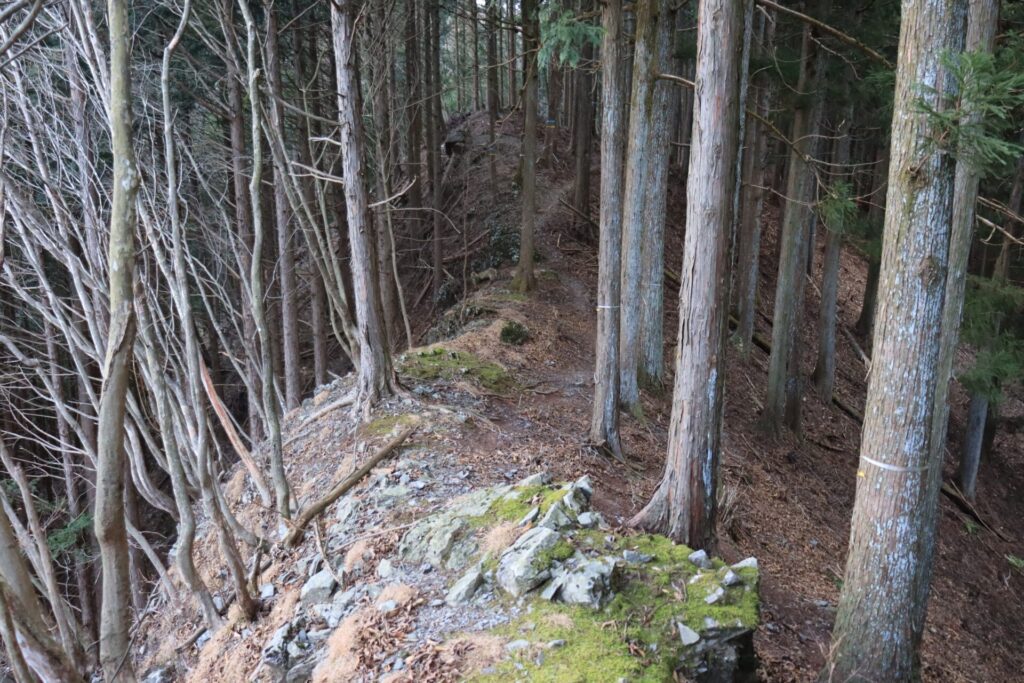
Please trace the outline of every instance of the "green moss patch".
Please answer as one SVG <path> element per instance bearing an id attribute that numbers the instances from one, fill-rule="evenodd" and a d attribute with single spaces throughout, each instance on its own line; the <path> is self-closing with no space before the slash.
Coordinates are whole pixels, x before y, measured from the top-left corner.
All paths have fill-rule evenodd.
<path id="1" fill-rule="evenodd" d="M 402 414 L 398 415 L 391 415 L 378 418 L 362 426 L 362 432 L 367 435 L 372 436 L 384 436 L 393 432 L 397 427 L 409 425 L 416 419 L 414 415 L 410 414 Z"/>
<path id="2" fill-rule="evenodd" d="M 522 616 L 495 632 L 510 641 L 524 639 L 532 645 L 512 653 L 485 673 L 471 674 L 469 681 L 525 680 L 554 683 L 627 680 L 631 682 L 664 683 L 672 681 L 687 652 L 679 637 L 677 624 L 682 623 L 701 634 L 708 631 L 710 618 L 722 629 L 755 628 L 759 618 L 757 569 L 735 569 L 745 584 L 727 589 L 724 597 L 709 606 L 704 598 L 718 589 L 728 567 L 717 559 L 712 570 L 700 570 L 687 559 L 691 549 L 658 535 L 610 536 L 600 531 L 580 530 L 567 537 L 551 550 L 551 559 L 565 560 L 578 550 L 591 554 L 614 555 L 628 549 L 651 556 L 650 562 L 623 565 L 619 584 L 611 603 L 599 610 L 533 599 Z M 548 646 L 555 641 L 565 641 L 557 647 Z M 500 507 L 510 504 L 504 498 Z"/>
<path id="3" fill-rule="evenodd" d="M 449 350 L 442 347 L 435 347 L 428 350 L 405 354 L 401 359 L 399 371 L 402 375 L 420 380 L 431 381 L 441 379 L 447 380 L 470 379 L 483 388 L 496 393 L 507 393 L 515 389 L 516 383 L 507 371 L 498 364 L 482 360 L 474 355 L 466 352 Z"/>
<path id="4" fill-rule="evenodd" d="M 519 522 L 535 507 L 539 508 L 538 520 L 542 518 L 552 504 L 564 497 L 567 490 L 563 488 L 540 484 L 516 488 L 493 502 L 485 515 L 469 519 L 471 525 L 478 528 L 485 527 L 491 527 L 503 522 Z"/>

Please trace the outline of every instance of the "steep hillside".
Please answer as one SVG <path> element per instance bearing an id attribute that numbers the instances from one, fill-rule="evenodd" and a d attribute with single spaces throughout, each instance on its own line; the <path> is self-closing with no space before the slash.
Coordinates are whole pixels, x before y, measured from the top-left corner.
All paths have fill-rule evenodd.
<path id="1" fill-rule="evenodd" d="M 369 424 L 357 424 L 339 401 L 347 391 L 348 377 L 323 388 L 285 421 L 287 471 L 303 506 L 316 499 L 360 465 L 396 431 L 418 420 L 419 427 L 397 455 L 384 461 L 310 527 L 302 546 L 256 555 L 253 574 L 266 610 L 255 624 L 233 623 L 210 639 L 198 633 L 196 608 L 183 599 L 154 608 L 137 635 L 145 666 L 171 665 L 182 680 L 378 680 L 455 680 L 465 676 L 498 680 L 664 680 L 689 635 L 677 623 L 702 632 L 752 622 L 742 595 L 758 581 L 738 570 L 735 579 L 720 561 L 701 571 L 685 551 L 620 527 L 655 487 L 663 465 L 670 392 L 645 394 L 642 419 L 624 416 L 625 467 L 585 446 L 592 388 L 596 248 L 572 238 L 571 215 L 561 206 L 570 189 L 569 160 L 557 155 L 542 172 L 538 290 L 527 297 L 511 292 L 509 261 L 474 275 L 476 265 L 462 259 L 469 292 L 442 312 L 421 298 L 413 316 L 421 346 L 399 357 L 405 395 L 387 401 Z M 760 623 L 753 638 L 763 681 L 806 681 L 816 675 L 826 651 L 843 570 L 859 443 L 859 423 L 854 414 L 864 403 L 866 368 L 859 349 L 841 337 L 837 393 L 852 412 L 806 397 L 803 438 L 767 439 L 756 426 L 766 380 L 767 355 L 757 348 L 748 360 L 730 348 L 727 382 L 720 553 L 727 564 L 755 556 L 760 569 Z M 1024 504 L 1012 493 L 1024 489 L 1024 457 L 1016 434 L 1002 434 L 981 473 L 978 516 L 990 530 L 947 500 L 942 503 L 940 543 L 923 650 L 924 677 L 934 681 L 1009 681 L 1024 668 L 1018 634 L 1024 630 L 1024 577 L 1007 556 L 1024 556 Z M 509 597 L 501 567 L 508 549 L 535 532 L 557 498 L 592 487 L 568 520 L 553 525 L 562 538 L 542 542 L 540 570 L 563 576 L 615 560 L 616 581 L 589 580 L 585 599 L 601 604 L 599 622 L 587 606 Z M 503 138 L 498 198 L 491 194 L 483 149 L 483 116 L 463 123 L 469 151 L 461 175 L 468 256 L 471 238 L 514 230 L 520 206 L 510 180 L 515 176 L 515 136 Z M 227 488 L 239 521 L 275 539 L 282 527 L 258 502 L 241 468 Z M 845 251 L 841 272 L 840 320 L 850 328 L 859 309 L 865 265 L 856 253 Z M 439 516 L 451 523 L 452 500 L 475 544 L 454 552 L 450 540 L 415 546 Z M 774 284 L 776 207 L 769 206 L 762 256 L 762 301 L 770 302 Z M 677 264 L 682 231 L 682 187 L 672 178 L 667 265 Z M 803 343 L 813 349 L 818 301 L 810 287 Z M 201 568 L 215 566 L 216 540 L 203 536 L 196 549 Z M 670 274 L 666 358 L 671 359 L 677 320 Z M 728 615 L 696 609 L 722 584 Z M 952 449 L 962 426 L 965 399 L 956 393 L 951 423 Z M 576 489 L 521 480 L 541 472 Z M 764 304 L 757 332 L 770 339 L 770 306 Z M 456 580 L 472 595 L 466 602 L 448 598 Z M 1018 395 L 1001 408 L 1006 417 L 1024 412 Z M 652 594 L 639 589 L 648 583 L 662 588 Z M 570 676 L 568 666 L 591 666 Z M 813 354 L 803 354 L 808 374 Z"/>

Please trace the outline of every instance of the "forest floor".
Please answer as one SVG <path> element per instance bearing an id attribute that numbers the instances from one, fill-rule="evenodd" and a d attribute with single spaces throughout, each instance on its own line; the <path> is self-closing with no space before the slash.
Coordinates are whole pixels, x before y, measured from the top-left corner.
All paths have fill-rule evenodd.
<path id="1" fill-rule="evenodd" d="M 645 503 L 663 472 L 672 383 L 662 392 L 644 394 L 642 420 L 623 414 L 622 433 L 627 467 L 607 459 L 585 445 L 591 409 L 597 266 L 596 244 L 586 238 L 562 202 L 571 202 L 572 169 L 564 135 L 551 160 L 539 170 L 538 274 L 536 291 L 525 297 L 510 291 L 511 263 L 499 268 L 441 316 L 427 301 L 413 311 L 419 337 L 500 365 L 514 381 L 511 389 L 495 390 L 456 381 L 446 389 L 415 393 L 425 404 L 456 405 L 473 415 L 478 426 L 469 438 L 447 439 L 442 454 L 451 471 L 468 471 L 479 485 L 507 481 L 545 469 L 560 481 L 590 475 L 595 489 L 594 505 L 611 525 L 622 524 Z M 810 681 L 823 665 L 843 573 L 855 484 L 860 427 L 856 419 L 807 390 L 803 413 L 803 436 L 768 437 L 757 427 L 766 385 L 767 355 L 756 347 L 746 359 L 730 344 L 726 387 L 719 553 L 728 563 L 753 555 L 761 564 L 761 622 L 754 639 L 765 681 Z M 939 542 L 922 652 L 923 676 L 926 681 L 1020 681 L 1024 667 L 1024 574 L 1008 558 L 1024 556 L 1024 456 L 1020 435 L 1002 429 L 979 476 L 977 514 L 1008 541 L 980 525 L 945 498 L 941 501 Z M 468 135 L 467 159 L 460 171 L 462 224 L 478 234 L 502 225 L 518 230 L 521 203 L 512 183 L 518 158 L 517 121 L 505 120 L 498 158 L 499 193 L 492 193 L 485 154 L 486 117 L 478 114 L 461 124 Z M 343 411 L 308 424 L 295 414 L 286 421 L 286 437 L 307 434 L 289 447 L 289 474 L 306 501 L 330 484 L 333 473 L 349 469 L 354 436 Z M 761 259 L 759 336 L 769 339 L 777 257 L 777 206 L 768 204 Z M 860 411 L 865 399 L 867 373 L 864 361 L 845 336 L 839 334 L 837 395 Z M 858 312 L 867 264 L 857 253 L 843 249 L 839 311 L 841 323 L 851 329 Z M 672 174 L 665 263 L 674 271 L 680 263 L 685 192 L 680 176 Z M 180 605 L 147 627 L 142 640 L 153 654 L 169 632 L 187 634 L 195 613 Z M 951 438 L 945 476 L 951 479 L 965 419 L 966 397 L 958 388 L 952 392 Z M 818 294 L 809 285 L 804 316 L 804 377 L 813 370 Z M 676 285 L 666 282 L 666 359 L 670 373 L 677 326 Z M 499 329 L 511 319 L 529 329 L 529 340 L 519 347 L 497 342 Z M 199 542 L 200 566 L 216 585 L 215 543 L 207 537 Z M 202 671 L 228 681 L 236 678 L 201 652 L 194 679 Z M 238 514 L 243 522 L 267 528 L 267 513 L 254 503 Z M 1004 417 L 1024 416 L 1020 392 L 1012 392 L 1000 410 Z M 245 499 L 237 473 L 228 498 L 238 504 Z M 272 617 L 257 628 L 263 638 L 276 627 Z M 591 185 L 595 199 L 599 194 L 596 161 Z M 463 273 L 474 271 L 466 256 Z"/>

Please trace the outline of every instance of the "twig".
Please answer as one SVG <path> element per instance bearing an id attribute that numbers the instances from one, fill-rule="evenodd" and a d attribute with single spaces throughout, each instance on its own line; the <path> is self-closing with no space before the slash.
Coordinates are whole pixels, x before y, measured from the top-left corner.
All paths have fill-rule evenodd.
<path id="1" fill-rule="evenodd" d="M 295 522 L 284 542 L 285 547 L 294 547 L 301 539 L 308 524 L 325 510 L 339 498 L 361 481 L 377 464 L 390 455 L 420 426 L 418 421 L 408 426 L 375 454 L 363 465 L 330 491 L 322 498 L 308 507 Z"/>

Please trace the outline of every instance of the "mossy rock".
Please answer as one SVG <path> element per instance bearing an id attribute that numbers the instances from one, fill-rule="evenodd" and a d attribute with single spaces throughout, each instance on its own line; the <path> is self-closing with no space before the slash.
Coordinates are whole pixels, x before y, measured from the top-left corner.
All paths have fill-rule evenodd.
<path id="1" fill-rule="evenodd" d="M 525 325 L 513 320 L 508 320 L 502 327 L 500 334 L 500 339 L 502 343 L 516 346 L 520 346 L 526 343 L 530 337 L 529 331 Z"/>
<path id="2" fill-rule="evenodd" d="M 495 363 L 483 360 L 472 354 L 466 352 L 449 350 L 439 346 L 424 351 L 408 353 L 401 357 L 399 371 L 403 375 L 424 381 L 469 379 L 483 388 L 495 393 L 504 394 L 512 391 L 518 386 L 507 370 Z"/>

